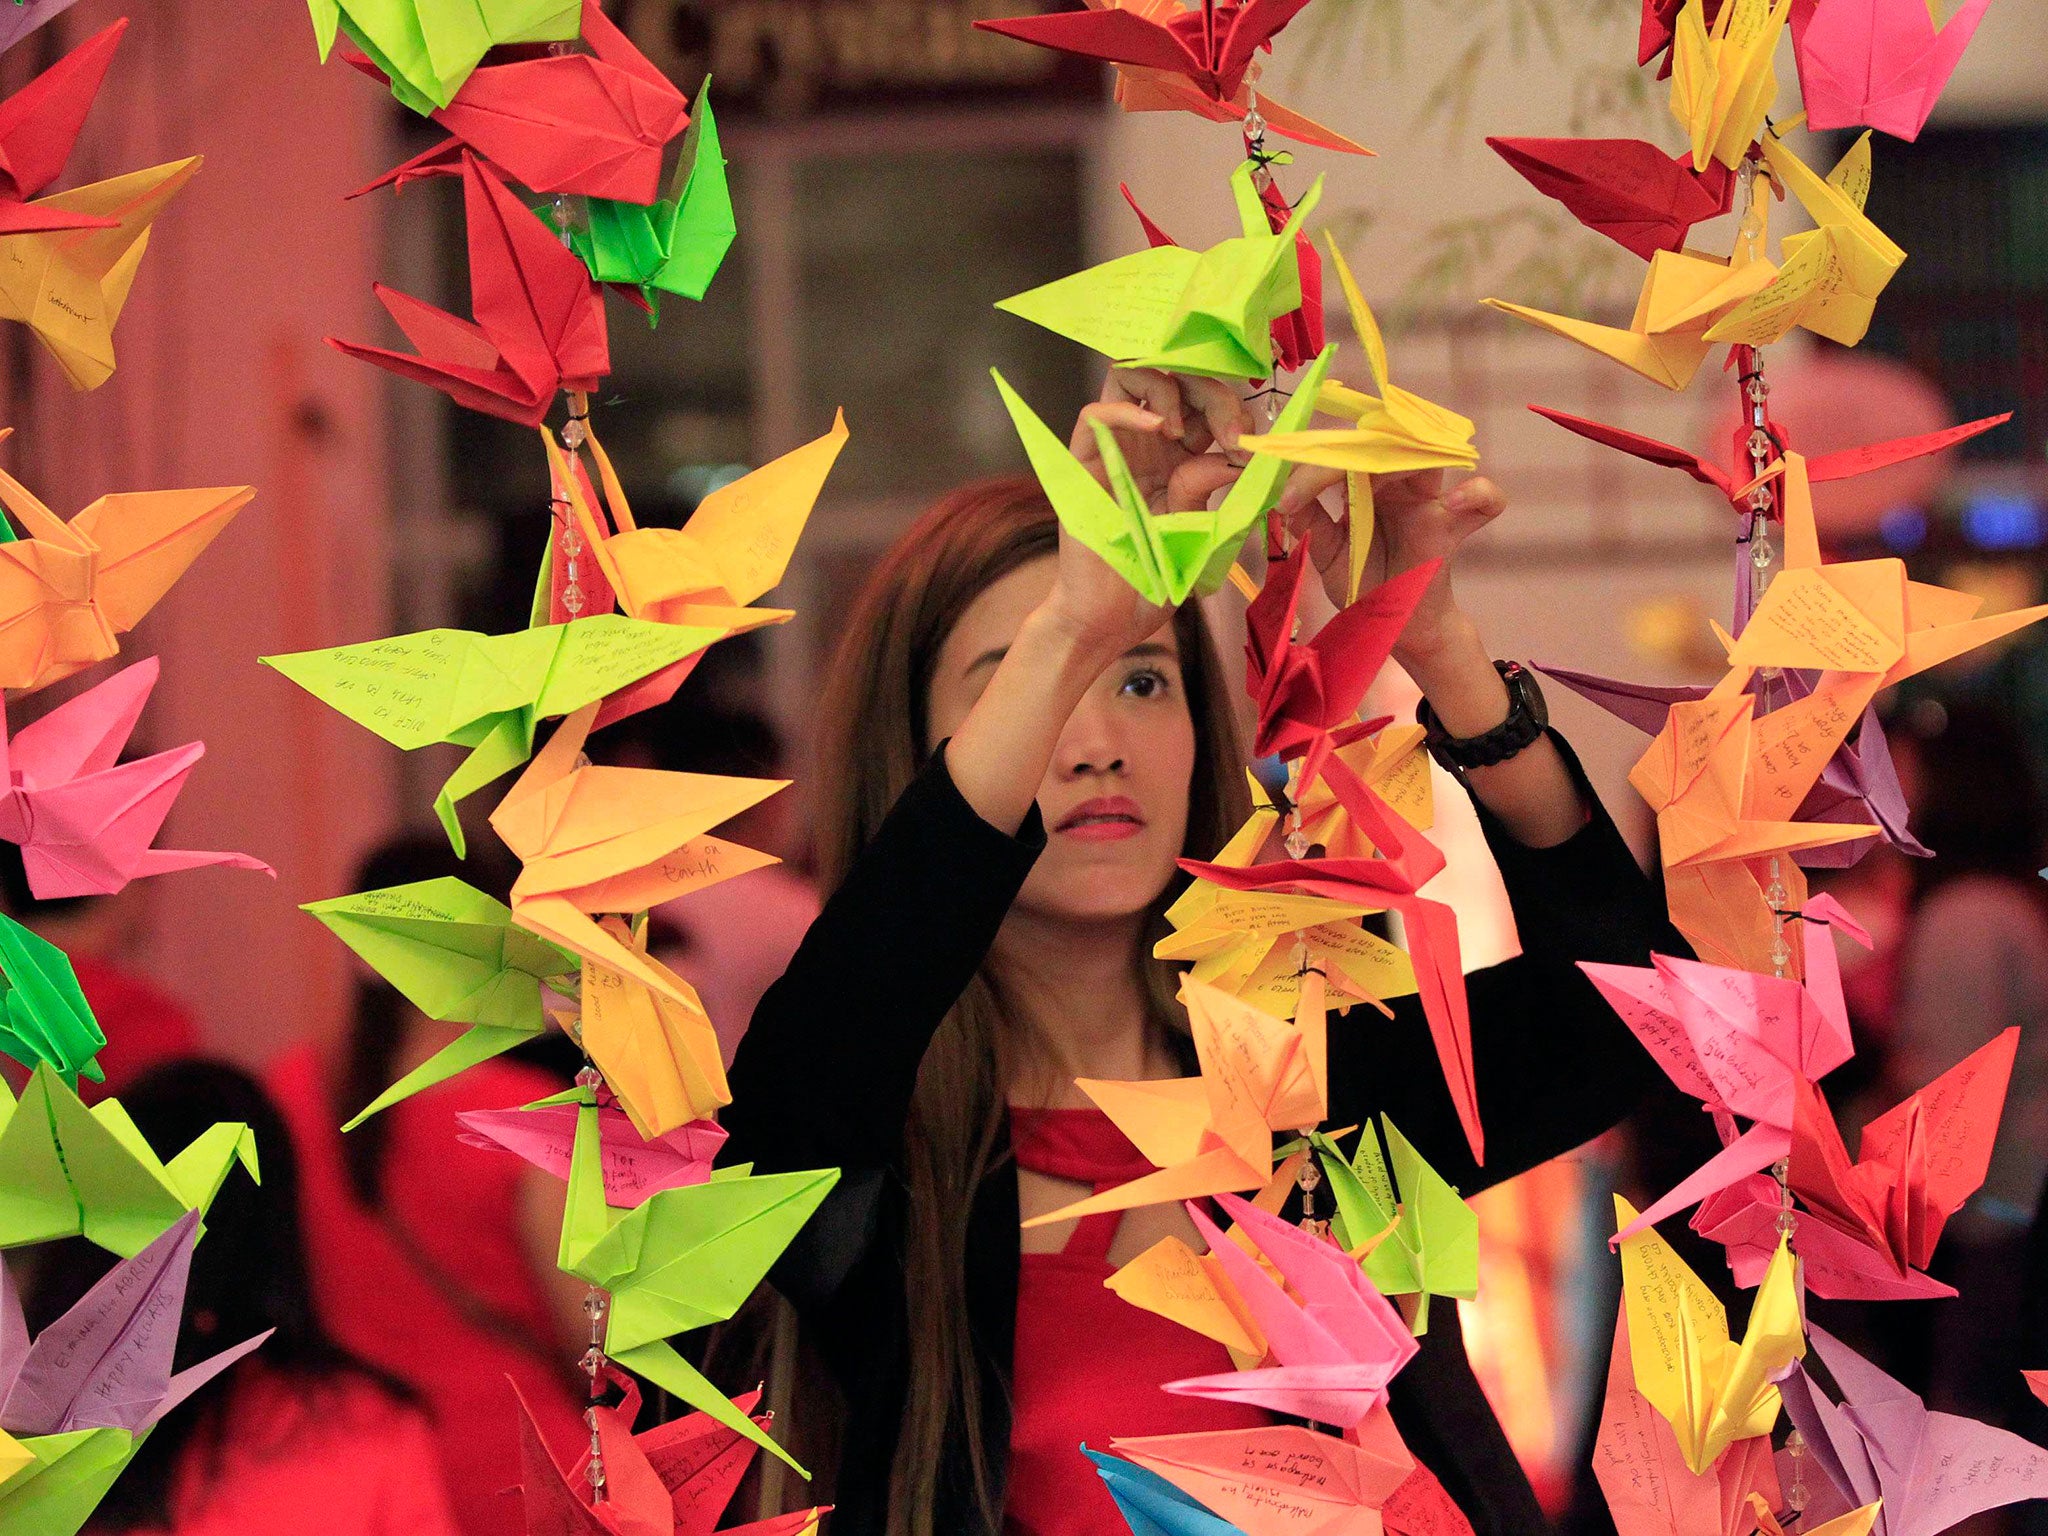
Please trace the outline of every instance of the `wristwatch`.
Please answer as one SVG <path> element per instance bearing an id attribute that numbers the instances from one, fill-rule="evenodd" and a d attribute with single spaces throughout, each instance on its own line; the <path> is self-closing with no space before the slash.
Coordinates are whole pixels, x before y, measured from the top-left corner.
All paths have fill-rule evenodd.
<path id="1" fill-rule="evenodd" d="M 1511 705 L 1506 719 L 1489 731 L 1471 738 L 1450 737 L 1425 699 L 1418 702 L 1416 719 L 1425 729 L 1425 744 L 1436 761 L 1454 774 L 1507 761 L 1542 736 L 1548 726 L 1547 703 L 1531 671 L 1512 660 L 1493 663 L 1507 688 Z"/>

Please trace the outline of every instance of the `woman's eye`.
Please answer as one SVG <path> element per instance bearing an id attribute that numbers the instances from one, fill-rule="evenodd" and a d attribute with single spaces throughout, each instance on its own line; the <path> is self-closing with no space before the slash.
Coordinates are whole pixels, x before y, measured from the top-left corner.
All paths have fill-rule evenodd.
<path id="1" fill-rule="evenodd" d="M 1121 691 L 1128 696 L 1144 699 L 1162 697 L 1170 691 L 1170 680 L 1163 672 L 1152 668 L 1147 668 L 1134 673 L 1125 680 Z"/>

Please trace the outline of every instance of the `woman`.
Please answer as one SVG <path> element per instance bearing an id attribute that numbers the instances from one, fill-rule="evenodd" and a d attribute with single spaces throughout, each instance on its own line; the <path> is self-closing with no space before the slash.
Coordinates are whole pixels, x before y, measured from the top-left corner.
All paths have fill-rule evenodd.
<path id="1" fill-rule="evenodd" d="M 227 1065 L 187 1060 L 159 1067 L 139 1079 L 121 1099 L 138 1128 L 157 1149 L 184 1146 L 217 1120 L 242 1121 L 256 1133 L 262 1184 L 231 1175 L 211 1207 L 203 1239 L 193 1252 L 174 1366 L 183 1369 L 242 1339 L 273 1330 L 261 1348 L 210 1383 L 153 1429 L 87 1525 L 88 1536 L 140 1533 L 208 1536 L 456 1536 L 430 1429 L 408 1389 L 337 1345 L 315 1319 L 302 1240 L 296 1160 L 278 1112 L 251 1079 Z M 106 1256 L 81 1244 L 65 1249 L 37 1277 L 32 1302 L 39 1315 L 58 1311 L 104 1272 Z"/>
<path id="2" fill-rule="evenodd" d="M 468 1026 L 430 1020 L 387 984 L 367 973 L 358 977 L 350 1029 L 337 1071 L 310 1045 L 294 1049 L 271 1066 L 267 1083 L 284 1111 L 306 1171 L 307 1236 L 315 1293 L 323 1322 L 344 1344 L 417 1390 L 430 1411 L 463 1536 L 517 1536 L 524 1528 L 517 1502 L 501 1492 L 520 1480 L 512 1381 L 531 1404 L 551 1444 L 581 1433 L 582 1390 L 574 1368 L 586 1345 L 585 1286 L 554 1267 L 563 1201 L 562 1181 L 515 1157 L 458 1141 L 454 1116 L 461 1111 L 509 1108 L 560 1090 L 566 1078 L 509 1056 L 488 1060 L 389 1108 L 345 1135 L 336 1129 L 385 1088 L 463 1033 Z M 356 889 L 370 890 L 452 875 L 504 891 L 488 856 L 476 849 L 465 866 L 438 836 L 399 838 L 373 851 L 358 871 Z"/>
<path id="3" fill-rule="evenodd" d="M 1221 1347 L 1152 1319 L 1100 1288 L 1110 1269 L 1169 1233 L 1198 1241 L 1178 1206 L 1147 1207 L 1081 1232 L 1018 1223 L 1145 1169 L 1074 1087 L 1073 1078 L 1163 1079 L 1193 1071 L 1167 968 L 1148 958 L 1182 856 L 1211 857 L 1246 810 L 1224 685 L 1198 613 L 1150 608 L 1089 551 L 1063 536 L 1035 486 L 1007 481 L 957 491 L 914 526 L 876 572 L 848 628 L 826 704 L 819 790 L 826 907 L 756 1014 L 733 1067 L 727 1154 L 765 1168 L 843 1167 L 840 1188 L 776 1273 L 848 1399 L 834 1529 L 838 1533 L 1120 1533 L 1125 1529 L 1076 1446 L 1079 1440 L 1246 1423 L 1240 1410 L 1157 1391 L 1161 1380 L 1229 1368 Z M 1385 1103 L 1435 1166 L 1469 1192 L 1578 1145 L 1628 1110 L 1655 1070 L 1573 967 L 1580 958 L 1640 964 L 1664 934 L 1660 906 L 1561 744 L 1543 739 L 1469 779 L 1520 923 L 1524 957 L 1470 978 L 1473 1030 L 1489 1163 L 1474 1168 L 1414 999 L 1398 1002 L 1395 1021 L 1336 1021 L 1329 1039 L 1330 1114 L 1354 1124 Z M 1099 471 L 1089 417 L 1110 426 L 1155 510 L 1197 507 L 1236 475 L 1243 406 L 1223 384 L 1119 370 L 1076 429 L 1074 451 Z M 1542 1516 L 1468 1370 L 1447 1309 L 1394 1390 L 1396 1423 L 1484 1534 L 1541 1530 Z M 1504 722 L 1510 698 L 1442 578 L 1418 608 L 1397 652 L 1452 737 L 1474 738 Z M 1443 497 L 1436 475 L 1382 484 L 1377 541 L 1390 574 L 1449 553 L 1502 509 L 1498 491 L 1476 479 Z M 1281 514 L 1306 511 L 1326 480 L 1304 474 L 1289 489 Z"/>

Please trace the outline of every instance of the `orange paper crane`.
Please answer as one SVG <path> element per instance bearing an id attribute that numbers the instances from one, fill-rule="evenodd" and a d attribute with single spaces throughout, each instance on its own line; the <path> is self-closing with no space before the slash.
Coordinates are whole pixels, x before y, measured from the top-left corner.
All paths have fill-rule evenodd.
<path id="1" fill-rule="evenodd" d="M 588 959 L 581 969 L 580 1018 L 573 1022 L 557 1017 L 603 1073 L 620 1106 L 644 1140 L 652 1140 L 696 1121 L 708 1119 L 731 1100 L 716 1031 L 693 986 L 669 972 L 670 990 L 659 992 L 638 977 Z M 622 942 L 633 955 L 645 958 L 645 935 L 632 933 L 618 918 L 606 918 L 599 929 Z"/>
<path id="2" fill-rule="evenodd" d="M 0 688 L 35 690 L 119 653 L 119 636 L 135 626 L 255 492 L 248 486 L 106 494 L 66 522 L 12 477 L 0 471 L 0 500 L 28 535 L 20 539 L 0 520 Z"/>
<path id="3" fill-rule="evenodd" d="M 1022 1223 L 1029 1227 L 1110 1211 L 1265 1187 L 1273 1171 L 1273 1132 L 1318 1126 L 1326 1115 L 1325 1040 L 1319 994 L 1310 988 L 1298 1023 L 1277 1019 L 1215 988 L 1190 979 L 1181 986 L 1200 1069 L 1199 1077 L 1135 1082 L 1081 1079 L 1076 1082 L 1159 1171 Z"/>
<path id="4" fill-rule="evenodd" d="M 509 894 L 515 923 L 606 969 L 620 973 L 684 1007 L 695 1006 L 695 997 L 679 978 L 599 925 L 593 915 L 637 912 L 775 861 L 773 857 L 704 834 L 783 788 L 789 782 L 591 765 L 580 756 L 600 706 L 594 703 L 565 720 L 490 817 L 491 824 L 525 866 Z"/>
<path id="5" fill-rule="evenodd" d="M 1672 917 L 1703 960 L 1752 970 L 1773 969 L 1771 903 L 1764 899 L 1772 857 L 1876 832 L 1866 825 L 1789 822 L 1791 817 L 1878 690 L 2048 616 L 2048 605 L 1977 618 L 1977 597 L 1909 580 L 1903 561 L 1893 558 L 1824 564 L 1821 559 L 1805 459 L 1789 452 L 1761 478 L 1782 475 L 1785 568 L 1772 582 L 1738 639 L 1722 636 L 1733 668 L 1705 699 L 1676 705 L 1629 778 L 1657 814 Z M 1819 673 L 1810 695 L 1759 717 L 1745 688 L 1755 668 L 1797 668 Z M 1803 905 L 1804 880 L 1787 857 L 1777 869 L 1787 889 L 1781 911 Z"/>

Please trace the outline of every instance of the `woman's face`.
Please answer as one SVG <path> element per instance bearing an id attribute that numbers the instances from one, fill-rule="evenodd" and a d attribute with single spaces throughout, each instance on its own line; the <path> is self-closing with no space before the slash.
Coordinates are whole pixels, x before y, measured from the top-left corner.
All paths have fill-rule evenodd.
<path id="1" fill-rule="evenodd" d="M 1095 680 L 1067 722 L 1036 796 L 1049 840 L 1015 904 L 1025 911 L 1064 920 L 1096 921 L 1133 916 L 1149 907 L 1167 886 L 1183 848 L 1196 746 L 1175 634 L 1171 622 L 1113 663 Z M 969 714 L 1024 620 L 1050 593 L 1055 563 L 1049 556 L 1020 567 L 986 589 L 972 602 L 941 647 L 928 699 L 929 748 L 953 734 Z"/>

